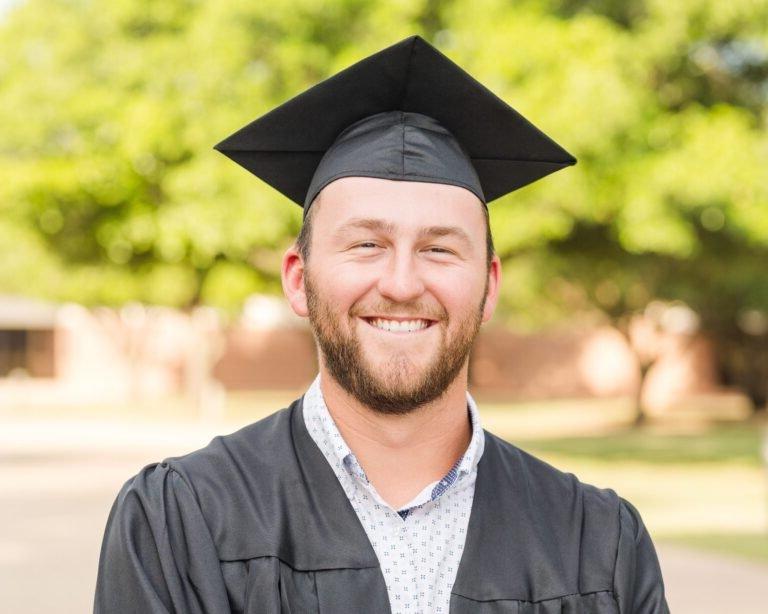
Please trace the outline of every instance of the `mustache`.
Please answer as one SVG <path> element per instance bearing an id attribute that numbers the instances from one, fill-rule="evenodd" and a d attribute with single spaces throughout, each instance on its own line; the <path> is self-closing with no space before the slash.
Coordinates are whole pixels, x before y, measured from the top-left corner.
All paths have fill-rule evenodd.
<path id="1" fill-rule="evenodd" d="M 445 309 L 439 306 L 430 306 L 417 302 L 398 303 L 388 302 L 381 302 L 370 305 L 354 305 L 350 311 L 350 316 L 357 317 L 367 314 L 374 313 L 381 316 L 397 316 L 401 317 L 411 315 L 415 318 L 422 318 L 436 320 L 442 320 L 447 319 L 447 314 Z"/>

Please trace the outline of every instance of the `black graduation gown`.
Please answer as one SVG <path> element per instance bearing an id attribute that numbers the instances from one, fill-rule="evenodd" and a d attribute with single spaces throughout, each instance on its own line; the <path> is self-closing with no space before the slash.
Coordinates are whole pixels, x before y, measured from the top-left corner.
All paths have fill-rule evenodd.
<path id="1" fill-rule="evenodd" d="M 109 514 L 101 552 L 94 608 L 96 614 L 163 614 L 390 613 L 388 595 L 376 554 L 333 471 L 307 431 L 302 414 L 302 397 L 286 408 L 233 434 L 215 438 L 202 450 L 147 467 L 123 486 Z M 450 614 L 572 614 L 655 614 L 668 612 L 660 570 L 652 542 L 635 508 L 612 492 L 581 483 L 573 475 L 563 473 L 486 431 L 485 449 L 478 466 L 476 489 L 464 550 L 450 598 Z"/>

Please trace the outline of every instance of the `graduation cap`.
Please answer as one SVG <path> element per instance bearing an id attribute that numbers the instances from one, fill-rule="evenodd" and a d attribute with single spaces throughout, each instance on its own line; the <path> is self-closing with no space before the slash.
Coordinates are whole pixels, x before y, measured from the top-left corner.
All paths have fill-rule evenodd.
<path id="1" fill-rule="evenodd" d="M 301 93 L 252 122 L 217 144 L 217 149 L 304 208 L 304 216 L 316 195 L 328 183 L 343 176 L 365 176 L 460 185 L 475 193 L 484 204 L 576 162 L 575 158 L 447 57 L 419 36 L 411 36 L 358 62 Z"/>

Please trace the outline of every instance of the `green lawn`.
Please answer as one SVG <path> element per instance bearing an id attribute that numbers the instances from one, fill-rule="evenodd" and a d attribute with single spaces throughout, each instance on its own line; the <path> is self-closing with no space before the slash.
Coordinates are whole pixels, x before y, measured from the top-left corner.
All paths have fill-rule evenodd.
<path id="1" fill-rule="evenodd" d="M 680 535 L 667 538 L 668 541 L 703 550 L 731 556 L 738 556 L 745 559 L 768 564 L 768 528 L 766 531 L 749 533 L 717 533 Z"/>
<path id="2" fill-rule="evenodd" d="M 760 466 L 760 430 L 750 425 L 711 426 L 702 432 L 691 434 L 661 434 L 644 430 L 621 430 L 606 436 L 590 436 L 524 439 L 517 441 L 521 446 L 535 452 L 571 457 L 597 459 L 608 462 L 642 462 L 650 465 L 718 463 L 733 463 L 754 466 Z"/>

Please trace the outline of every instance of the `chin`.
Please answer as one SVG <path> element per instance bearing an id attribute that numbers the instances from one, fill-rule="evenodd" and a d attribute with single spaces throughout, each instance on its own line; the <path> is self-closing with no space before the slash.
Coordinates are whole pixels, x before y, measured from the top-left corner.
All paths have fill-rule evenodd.
<path id="1" fill-rule="evenodd" d="M 380 385 L 387 388 L 399 391 L 414 391 L 421 387 L 422 383 L 427 372 L 427 368 L 411 368 L 405 371 L 403 370 L 387 370 L 383 369 L 376 371 L 379 375 L 377 379 Z"/>
<path id="2" fill-rule="evenodd" d="M 366 361 L 368 367 L 371 372 L 383 375 L 386 374 L 392 377 L 396 374 L 401 374 L 398 379 L 406 379 L 410 381 L 421 376 L 428 370 L 429 362 L 423 362 L 415 363 L 412 358 L 413 353 L 402 352 L 398 352 L 394 355 L 382 356 L 373 357 Z"/>

